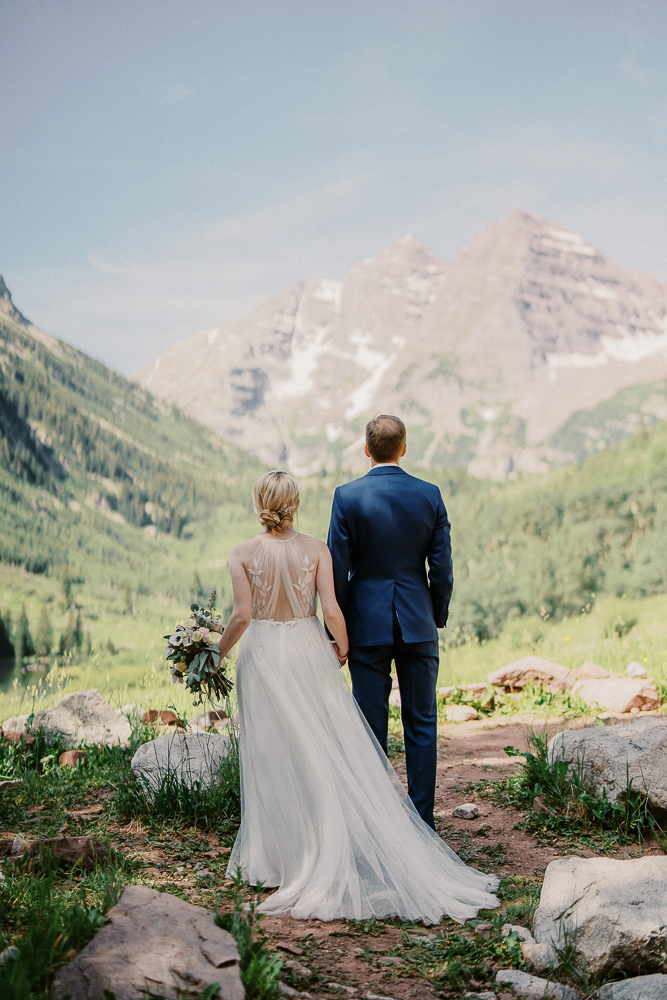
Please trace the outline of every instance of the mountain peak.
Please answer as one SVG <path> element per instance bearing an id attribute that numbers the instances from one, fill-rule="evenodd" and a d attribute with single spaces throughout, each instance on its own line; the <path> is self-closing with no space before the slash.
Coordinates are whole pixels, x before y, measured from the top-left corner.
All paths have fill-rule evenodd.
<path id="1" fill-rule="evenodd" d="M 0 310 L 15 320 L 28 325 L 28 320 L 23 316 L 15 306 L 12 299 L 11 293 L 3 278 L 0 274 Z"/>

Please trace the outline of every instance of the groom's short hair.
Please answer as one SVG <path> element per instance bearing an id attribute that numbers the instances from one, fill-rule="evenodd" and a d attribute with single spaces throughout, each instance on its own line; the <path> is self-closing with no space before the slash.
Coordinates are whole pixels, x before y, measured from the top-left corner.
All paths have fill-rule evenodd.
<path id="1" fill-rule="evenodd" d="M 366 443 L 371 457 L 378 463 L 382 463 L 396 461 L 400 457 L 406 442 L 406 427 L 402 420 L 397 416 L 382 414 L 377 416 L 366 425 Z"/>

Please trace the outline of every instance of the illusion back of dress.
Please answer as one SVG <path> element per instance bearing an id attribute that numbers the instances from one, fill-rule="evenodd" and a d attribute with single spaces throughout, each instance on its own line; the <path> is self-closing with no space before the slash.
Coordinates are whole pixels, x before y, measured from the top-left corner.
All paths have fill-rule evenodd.
<path id="1" fill-rule="evenodd" d="M 299 533 L 285 540 L 271 537 L 261 538 L 252 558 L 252 563 L 246 570 L 250 581 L 252 598 L 252 619 L 286 621 L 314 616 L 316 612 L 316 580 L 317 562 L 310 558 L 306 546 Z"/>

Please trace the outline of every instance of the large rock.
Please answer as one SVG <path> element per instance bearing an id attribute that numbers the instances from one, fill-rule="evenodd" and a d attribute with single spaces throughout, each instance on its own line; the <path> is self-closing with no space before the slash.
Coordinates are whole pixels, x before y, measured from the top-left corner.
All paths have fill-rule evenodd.
<path id="1" fill-rule="evenodd" d="M 215 925 L 212 913 L 167 893 L 161 893 L 142 886 L 127 886 L 117 904 L 109 912 L 107 922 L 90 942 L 70 964 L 57 971 L 54 980 L 55 1000 L 101 1000 L 107 990 L 118 1000 L 145 1000 L 147 994 L 173 1000 L 180 1000 L 184 996 L 196 996 L 215 983 L 221 984 L 213 996 L 222 1000 L 244 1000 L 244 990 L 240 979 L 238 950 L 235 940 L 229 933 Z"/>
<path id="2" fill-rule="evenodd" d="M 550 691 L 561 692 L 572 686 L 576 679 L 572 671 L 561 665 L 536 656 L 526 656 L 486 675 L 485 681 L 495 686 L 504 688 L 509 691 L 522 689 L 529 683 L 545 688 Z"/>
<path id="3" fill-rule="evenodd" d="M 227 755 L 229 748 L 229 737 L 222 734 L 198 733 L 186 734 L 171 731 L 139 747 L 132 759 L 131 766 L 145 792 L 150 795 L 156 791 L 168 775 L 172 774 L 178 782 L 182 782 L 191 786 L 198 782 L 204 787 L 208 787 L 216 778 L 221 762 Z"/>
<path id="4" fill-rule="evenodd" d="M 667 810 L 667 719 L 644 717 L 633 723 L 588 729 L 562 731 L 552 738 L 548 746 L 549 759 L 566 761 L 580 772 L 584 782 L 591 791 L 600 796 L 605 792 L 612 803 L 625 794 L 628 778 L 633 779 L 632 786 L 634 790 L 646 795 L 652 807 Z"/>
<path id="5" fill-rule="evenodd" d="M 31 725 L 31 730 L 42 730 L 48 739 L 52 740 L 58 736 L 62 736 L 66 745 L 73 747 L 83 744 L 127 745 L 131 735 L 131 727 L 127 718 L 114 710 L 104 699 L 99 690 L 92 689 L 68 694 L 55 707 L 35 712 Z M 25 732 L 28 716 L 20 716 L 6 721 L 3 725 L 3 729 Z"/>
<path id="6" fill-rule="evenodd" d="M 656 974 L 654 975 L 644 976 L 605 985 L 598 992 L 599 1000 L 667 1000 L 667 975 Z"/>
<path id="7" fill-rule="evenodd" d="M 550 1000 L 579 1000 L 579 994 L 567 986 L 559 984 L 534 976 L 522 971 L 513 969 L 506 969 L 497 971 L 496 982 L 501 986 L 506 986 L 511 989 L 515 996 L 532 1000 L 543 998 Z"/>
<path id="8" fill-rule="evenodd" d="M 551 862 L 546 871 L 539 904 L 534 916 L 533 931 L 536 943 L 522 942 L 524 958 L 539 972 L 558 964 L 558 952 L 567 949 L 573 963 L 589 975 L 623 973 L 627 974 L 664 971 L 667 967 L 663 941 L 667 933 L 667 856 L 649 856 L 630 860 L 568 857 Z"/>
<path id="9" fill-rule="evenodd" d="M 580 679 L 573 685 L 572 692 L 580 697 L 590 705 L 597 704 L 610 711 L 621 713 L 629 712 L 633 709 L 646 710 L 659 708 L 660 702 L 659 692 L 653 683 L 645 679 L 625 677 L 611 677 L 604 679 Z"/>

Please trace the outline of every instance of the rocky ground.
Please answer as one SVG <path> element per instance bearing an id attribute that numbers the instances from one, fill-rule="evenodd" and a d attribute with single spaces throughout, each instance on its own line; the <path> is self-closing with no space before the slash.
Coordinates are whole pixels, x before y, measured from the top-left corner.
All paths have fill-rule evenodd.
<path id="1" fill-rule="evenodd" d="M 507 756 L 505 747 L 526 751 L 530 736 L 546 728 L 549 735 L 565 727 L 577 728 L 594 724 L 594 718 L 572 720 L 516 717 L 497 722 L 484 720 L 440 726 L 436 808 L 438 833 L 469 863 L 501 875 L 501 915 L 481 914 L 480 920 L 461 929 L 447 921 L 440 928 L 402 925 L 395 921 L 339 922 L 327 923 L 270 917 L 262 921 L 268 947 L 279 952 L 285 962 L 282 978 L 284 995 L 307 994 L 314 997 L 407 998 L 451 997 L 492 990 L 491 996 L 512 996 L 494 984 L 496 970 L 522 963 L 498 934 L 503 922 L 528 924 L 539 895 L 545 868 L 554 859 L 568 855 L 626 857 L 663 853 L 655 839 L 638 846 L 604 834 L 583 836 L 527 828 L 525 814 L 496 792 L 521 764 L 521 758 Z M 122 860 L 124 880 L 177 894 L 191 903 L 230 910 L 234 886 L 224 875 L 234 833 L 222 836 L 189 823 L 148 824 L 137 817 L 126 823 L 114 813 L 113 804 L 117 791 L 112 782 L 101 782 L 95 787 L 81 783 L 78 798 L 72 783 L 62 801 L 36 801 L 20 815 L 10 812 L 2 826 L 0 848 L 7 855 L 15 838 L 95 836 L 111 846 Z M 451 812 L 463 803 L 475 803 L 479 814 L 473 819 L 454 818 Z M 405 778 L 403 756 L 399 751 L 392 760 L 401 778 Z"/>

